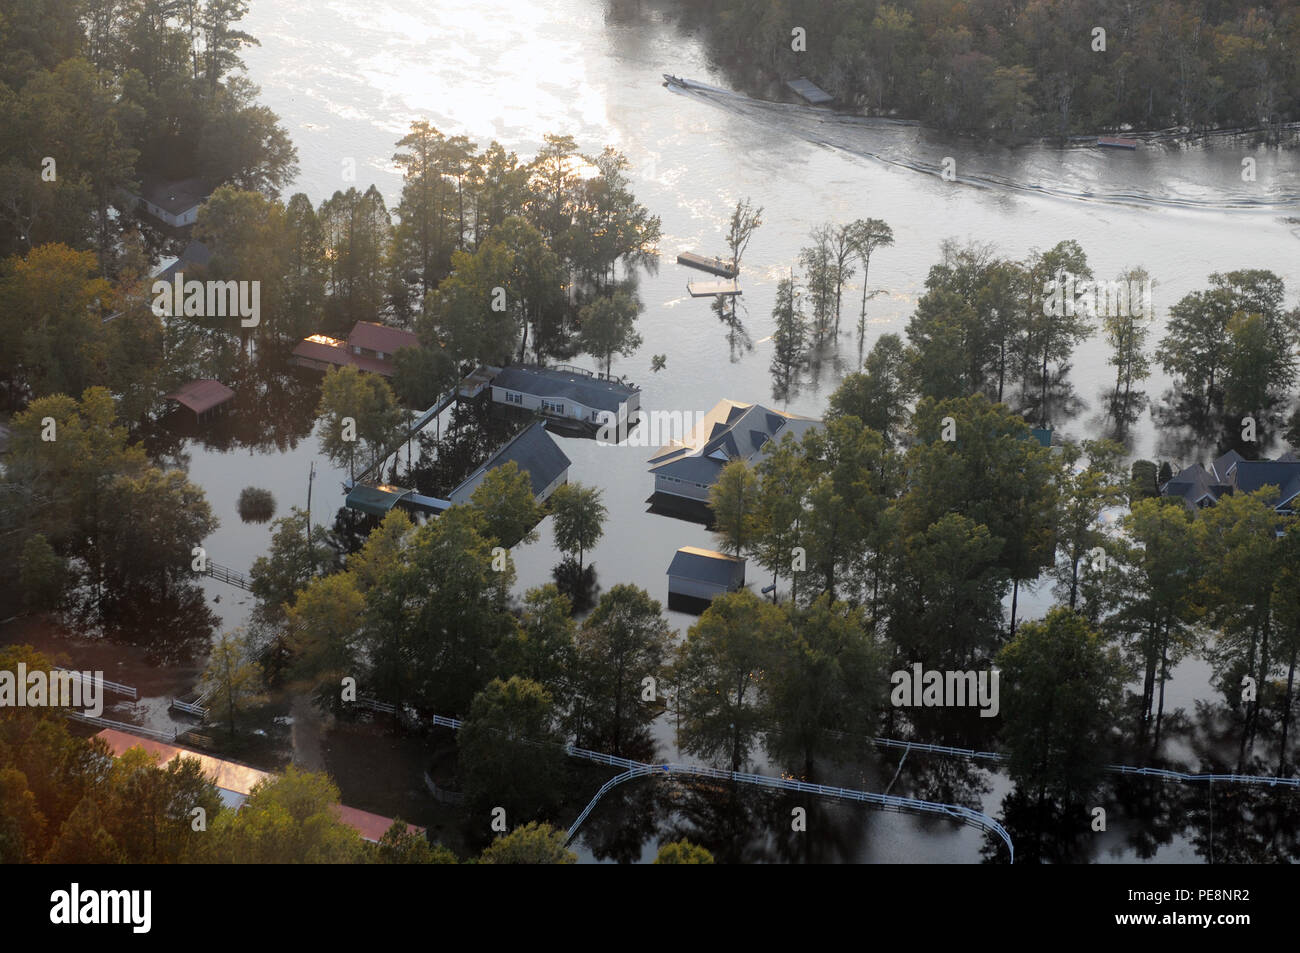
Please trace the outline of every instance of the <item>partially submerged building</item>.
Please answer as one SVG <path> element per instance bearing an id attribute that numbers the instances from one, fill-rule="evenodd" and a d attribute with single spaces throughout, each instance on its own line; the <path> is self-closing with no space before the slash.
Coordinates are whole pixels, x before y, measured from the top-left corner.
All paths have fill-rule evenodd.
<path id="1" fill-rule="evenodd" d="M 554 420 L 596 428 L 605 420 L 604 413 L 618 417 L 621 406 L 625 415 L 630 415 L 639 408 L 640 390 L 629 382 L 569 365 L 546 367 L 535 365 L 516 365 L 499 369 L 492 378 L 492 400 L 497 403 L 534 411 Z"/>
<path id="2" fill-rule="evenodd" d="M 737 591 L 745 586 L 746 560 L 715 551 L 691 546 L 678 548 L 667 570 L 670 604 L 675 597 L 699 600 L 711 600 L 719 595 Z"/>
<path id="3" fill-rule="evenodd" d="M 820 422 L 814 419 L 767 408 L 762 405 L 723 400 L 710 411 L 684 440 L 666 445 L 650 459 L 650 470 L 655 476 L 655 493 L 697 501 L 708 501 L 710 489 L 727 463 L 735 459 L 743 459 L 752 464 L 757 463 L 789 433 L 797 440 Z"/>
<path id="4" fill-rule="evenodd" d="M 498 450 L 480 467 L 450 493 L 448 498 L 453 505 L 468 502 L 489 471 L 513 461 L 520 470 L 528 474 L 533 492 L 534 500 L 539 503 L 544 502 L 558 487 L 566 482 L 571 461 L 546 430 L 544 422 L 538 421 L 523 430 Z"/>
<path id="5" fill-rule="evenodd" d="M 1162 495 L 1180 497 L 1190 509 L 1197 509 L 1212 506 L 1223 496 L 1237 492 L 1252 493 L 1266 486 L 1276 486 L 1279 490 L 1279 497 L 1274 506 L 1280 514 L 1291 515 L 1295 510 L 1300 491 L 1300 458 L 1289 451 L 1275 460 L 1248 461 L 1234 450 L 1230 450 L 1205 467 L 1198 463 L 1183 468 L 1160 488 Z"/>
<path id="6" fill-rule="evenodd" d="M 166 394 L 164 398 L 178 403 L 195 414 L 196 422 L 203 422 L 222 410 L 236 396 L 234 391 L 215 379 L 198 379 L 187 383 L 173 392 Z"/>
<path id="7" fill-rule="evenodd" d="M 325 371 L 332 367 L 355 367 L 362 370 L 390 377 L 394 371 L 394 356 L 399 349 L 419 347 L 419 338 L 413 332 L 376 323 L 359 321 L 354 326 L 345 341 L 322 334 L 314 334 L 300 342 L 292 351 L 292 361 L 300 366 Z"/>

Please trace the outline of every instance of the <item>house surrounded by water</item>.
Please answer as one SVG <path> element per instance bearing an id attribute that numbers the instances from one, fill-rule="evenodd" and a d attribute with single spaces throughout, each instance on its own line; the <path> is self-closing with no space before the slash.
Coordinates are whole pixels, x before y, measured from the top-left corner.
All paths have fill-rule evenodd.
<path id="1" fill-rule="evenodd" d="M 544 422 L 537 421 L 522 431 L 503 446 L 449 494 L 448 499 L 452 505 L 468 502 L 489 471 L 513 461 L 520 470 L 528 473 L 535 502 L 543 503 L 558 487 L 566 482 L 571 461 L 546 430 Z"/>
<path id="2" fill-rule="evenodd" d="M 515 365 L 500 369 L 492 378 L 492 400 L 497 403 L 537 412 L 551 419 L 593 427 L 601 423 L 605 413 L 617 416 L 621 406 L 625 406 L 624 414 L 630 415 L 639 408 L 640 390 L 630 383 L 570 365 L 547 367 L 535 365 Z"/>
<path id="3" fill-rule="evenodd" d="M 322 334 L 314 334 L 300 342 L 292 352 L 292 361 L 300 366 L 323 371 L 333 367 L 354 366 L 362 370 L 390 377 L 394 372 L 394 356 L 399 349 L 419 347 L 419 339 L 413 332 L 371 322 L 357 321 L 345 341 Z"/>
<path id="4" fill-rule="evenodd" d="M 1198 463 L 1183 468 L 1161 487 L 1161 495 L 1180 497 L 1190 509 L 1211 507 L 1223 496 L 1237 492 L 1252 493 L 1268 485 L 1279 487 L 1279 497 L 1274 505 L 1279 514 L 1290 515 L 1295 512 L 1300 491 L 1300 459 L 1290 450 L 1275 460 L 1248 461 L 1235 450 L 1229 450 L 1206 467 Z"/>
<path id="5" fill-rule="evenodd" d="M 727 463 L 741 458 L 755 465 L 789 433 L 797 440 L 820 422 L 815 419 L 767 408 L 762 405 L 723 400 L 710 411 L 684 440 L 666 445 L 650 459 L 650 470 L 655 476 L 655 493 L 698 501 L 708 501 L 710 489 Z"/>

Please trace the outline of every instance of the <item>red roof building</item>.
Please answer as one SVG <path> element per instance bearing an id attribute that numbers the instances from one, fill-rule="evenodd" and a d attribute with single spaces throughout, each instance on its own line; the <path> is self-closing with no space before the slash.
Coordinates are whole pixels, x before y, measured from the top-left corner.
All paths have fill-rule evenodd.
<path id="1" fill-rule="evenodd" d="M 311 335 L 296 346 L 292 353 L 295 363 L 318 370 L 328 370 L 330 366 L 338 367 L 353 366 L 366 371 L 390 377 L 394 370 L 392 360 L 399 349 L 419 347 L 418 337 L 412 332 L 370 322 L 356 322 L 346 341 L 320 334 Z"/>
<path id="2" fill-rule="evenodd" d="M 234 391 L 215 379 L 201 379 L 188 382 L 176 391 L 165 395 L 165 399 L 174 400 L 193 412 L 198 420 L 235 398 Z"/>

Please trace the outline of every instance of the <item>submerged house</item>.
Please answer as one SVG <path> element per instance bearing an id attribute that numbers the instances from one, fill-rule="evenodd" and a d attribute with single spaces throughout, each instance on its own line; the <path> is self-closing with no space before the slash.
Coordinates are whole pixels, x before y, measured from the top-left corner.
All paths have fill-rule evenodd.
<path id="1" fill-rule="evenodd" d="M 236 397 L 234 391 L 215 379 L 199 379 L 188 382 L 175 391 L 165 395 L 165 399 L 178 403 L 194 413 L 196 422 L 201 422 L 220 410 Z"/>
<path id="2" fill-rule="evenodd" d="M 558 487 L 566 482 L 571 461 L 546 430 L 544 422 L 538 421 L 523 430 L 492 455 L 488 460 L 450 493 L 448 499 L 452 505 L 468 502 L 489 471 L 512 461 L 529 476 L 535 502 L 544 502 Z"/>
<path id="3" fill-rule="evenodd" d="M 570 365 L 547 367 L 535 365 L 516 365 L 503 368 L 494 375 L 491 385 L 493 402 L 538 412 L 552 419 L 598 427 L 606 413 L 617 416 L 622 405 L 626 407 L 625 413 L 630 415 L 639 408 L 640 390 L 630 383 Z"/>
<path id="4" fill-rule="evenodd" d="M 798 439 L 820 422 L 814 419 L 767 408 L 762 405 L 723 400 L 704 417 L 685 440 L 667 445 L 650 459 L 650 471 L 655 475 L 655 493 L 707 502 L 710 489 L 727 463 L 738 458 L 753 464 L 759 461 L 789 433 Z"/>
<path id="5" fill-rule="evenodd" d="M 332 367 L 354 366 L 360 369 L 390 377 L 394 371 L 393 360 L 397 350 L 419 347 L 419 339 L 413 332 L 371 322 L 358 321 L 345 341 L 320 334 L 311 335 L 296 346 L 292 353 L 293 362 L 301 366 L 324 371 Z"/>
<path id="6" fill-rule="evenodd" d="M 745 560 L 716 551 L 690 546 L 678 548 L 667 570 L 670 604 L 678 597 L 697 600 L 710 600 L 719 595 L 740 590 L 745 584 Z"/>
<path id="7" fill-rule="evenodd" d="M 1222 496 L 1236 492 L 1251 493 L 1269 485 L 1278 487 L 1280 492 L 1275 508 L 1280 514 L 1290 515 L 1295 511 L 1297 499 L 1300 495 L 1300 458 L 1290 451 L 1275 460 L 1248 461 L 1234 450 L 1229 450 L 1206 467 L 1198 463 L 1182 469 L 1161 487 L 1161 495 L 1180 497 L 1190 509 L 1198 509 L 1214 505 Z"/>

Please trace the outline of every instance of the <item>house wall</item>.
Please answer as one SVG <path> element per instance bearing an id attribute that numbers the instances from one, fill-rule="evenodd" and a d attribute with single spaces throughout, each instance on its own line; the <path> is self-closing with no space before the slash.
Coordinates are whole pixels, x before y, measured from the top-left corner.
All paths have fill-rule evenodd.
<path id="1" fill-rule="evenodd" d="M 656 472 L 655 477 L 655 492 L 682 497 L 694 500 L 708 501 L 710 486 L 678 480 Z"/>
<path id="2" fill-rule="evenodd" d="M 670 575 L 668 590 L 670 595 L 679 595 L 705 599 L 712 599 L 726 592 L 724 587 L 688 577 Z"/>
<path id="3" fill-rule="evenodd" d="M 494 402 L 557 416 L 551 411 L 542 409 L 542 396 L 506 389 L 492 384 L 492 398 Z M 554 399 L 547 396 L 548 401 L 554 400 L 564 405 L 563 417 L 567 419 L 588 421 L 592 423 L 600 423 L 600 411 L 577 401 L 567 398 Z M 626 402 L 629 416 L 639 408 L 639 393 L 633 393 Z M 521 394 L 522 404 L 506 400 L 506 393 Z"/>

